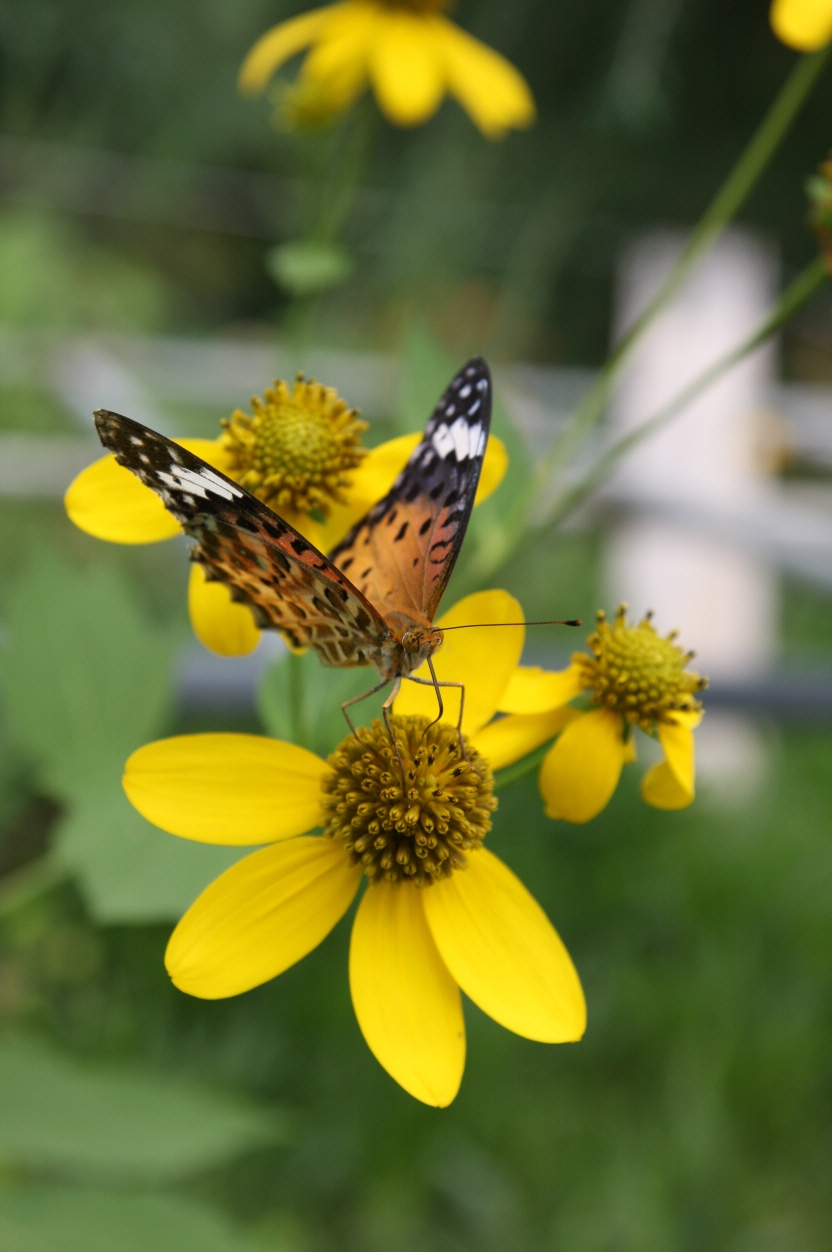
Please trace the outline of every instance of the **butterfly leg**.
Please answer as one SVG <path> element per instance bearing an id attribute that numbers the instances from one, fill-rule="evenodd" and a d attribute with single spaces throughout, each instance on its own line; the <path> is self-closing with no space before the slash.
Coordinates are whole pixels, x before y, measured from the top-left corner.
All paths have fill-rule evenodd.
<path id="1" fill-rule="evenodd" d="M 425 728 L 425 733 L 443 717 L 444 711 L 444 703 L 441 692 L 441 687 L 448 687 L 457 688 L 460 692 L 460 707 L 456 730 L 462 757 L 474 772 L 482 778 L 480 772 L 473 764 L 467 752 L 461 728 L 464 714 L 465 694 L 464 684 L 452 681 L 439 681 L 436 675 L 432 660 L 428 658 L 427 662 L 431 675 L 430 680 L 411 675 L 407 676 L 410 681 L 433 687 L 436 694 L 438 705 L 438 715 Z"/>
<path id="2" fill-rule="evenodd" d="M 350 706 L 359 703 L 380 691 L 387 686 L 390 680 L 385 679 L 373 688 L 365 692 L 342 703 L 342 712 L 353 735 L 356 733 L 354 725 L 347 711 Z M 385 722 L 389 732 L 389 726 L 385 713 Z M 385 710 L 390 702 L 385 702 Z"/>
<path id="3" fill-rule="evenodd" d="M 403 796 L 406 792 L 405 766 L 389 720 L 390 710 L 401 688 L 401 677 L 397 677 L 394 682 L 393 689 L 383 704 L 382 709 L 383 718 L 400 767 L 402 782 Z"/>

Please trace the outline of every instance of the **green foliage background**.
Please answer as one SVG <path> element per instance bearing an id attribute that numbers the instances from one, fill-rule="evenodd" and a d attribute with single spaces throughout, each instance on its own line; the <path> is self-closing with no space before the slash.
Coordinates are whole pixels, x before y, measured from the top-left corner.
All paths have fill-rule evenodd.
<path id="1" fill-rule="evenodd" d="M 448 1111 L 417 1105 L 378 1068 L 362 1040 L 348 1001 L 348 917 L 319 950 L 274 983 L 229 1002 L 201 1003 L 176 993 L 161 964 L 169 927 L 201 887 L 237 854 L 174 840 L 141 821 L 121 795 L 121 765 L 142 741 L 182 729 L 288 730 L 285 671 L 273 668 L 253 709 L 185 710 L 178 705 L 172 678 L 188 640 L 183 546 L 112 549 L 74 531 L 56 501 L 0 498 L 0 1247 L 4 1252 L 825 1252 L 832 1242 L 832 844 L 829 733 L 825 725 L 763 723 L 771 767 L 754 794 L 703 791 L 693 809 L 671 816 L 644 807 L 629 776 L 604 814 L 584 829 L 548 822 L 531 779 L 504 791 L 491 843 L 541 900 L 571 949 L 591 1006 L 587 1038 L 578 1046 L 548 1048 L 513 1037 L 468 1005 L 469 1059 L 460 1096 Z M 607 345 L 610 293 L 617 252 L 633 230 L 694 221 L 779 86 L 793 57 L 771 39 L 763 0 L 461 0 L 456 16 L 515 60 L 532 83 L 541 111 L 539 125 L 501 145 L 487 145 L 453 104 L 412 135 L 375 123 L 373 151 L 342 238 L 357 262 L 352 277 L 302 318 L 267 275 L 266 248 L 305 236 L 326 196 L 326 167 L 347 131 L 332 140 L 276 134 L 266 104 L 240 101 L 234 87 L 238 62 L 268 24 L 300 9 L 274 0 L 9 0 L 0 8 L 0 167 L 22 143 L 72 145 L 136 157 L 126 183 L 96 166 L 96 179 L 71 187 L 56 175 L 48 147 L 31 147 L 25 195 L 8 179 L 0 206 L 0 324 L 43 334 L 82 331 L 279 336 L 306 343 L 398 351 L 406 361 L 397 410 L 373 425 L 372 442 L 423 421 L 450 362 L 471 349 L 548 363 L 597 364 Z M 827 73 L 756 194 L 744 219 L 777 241 L 789 272 L 812 255 L 804 227 L 803 177 L 824 154 L 831 140 L 832 78 Z M 500 577 L 531 614 L 589 616 L 597 606 L 601 533 L 580 528 L 534 545 Z M 829 598 L 794 582 L 782 587 L 785 660 L 830 661 Z M 69 435 L 78 425 L 47 384 L 0 385 L 0 430 Z M 806 378 L 829 379 L 828 297 L 821 298 L 791 329 L 786 370 Z M 339 732 L 307 664 L 306 734 L 323 751 Z M 168 406 L 165 418 L 190 433 L 213 434 L 220 410 Z M 275 176 L 265 205 L 227 171 Z M 471 552 L 500 520 L 497 499 L 475 519 Z M 207 230 L 218 204 L 234 216 L 236 230 Z M 523 475 L 524 449 L 514 435 L 513 475 Z"/>

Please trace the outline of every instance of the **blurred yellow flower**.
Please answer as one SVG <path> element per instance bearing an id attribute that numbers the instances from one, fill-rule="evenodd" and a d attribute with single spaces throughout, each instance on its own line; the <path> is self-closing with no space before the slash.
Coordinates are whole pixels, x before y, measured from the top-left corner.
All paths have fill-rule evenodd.
<path id="1" fill-rule="evenodd" d="M 597 630 L 587 639 L 592 655 L 577 652 L 567 670 L 554 673 L 519 666 L 498 707 L 509 716 L 493 725 L 495 730 L 507 723 L 503 734 L 514 735 L 514 722 L 560 714 L 564 718 L 558 738 L 542 762 L 539 783 L 549 817 L 583 824 L 601 812 L 613 795 L 624 764 L 636 760 L 634 728 L 657 735 L 665 759 L 645 773 L 641 787 L 643 799 L 654 807 L 671 810 L 686 807 L 694 800 L 694 730 L 704 714 L 694 693 L 703 689 L 708 681 L 684 668 L 693 656 L 674 644 L 675 632 L 664 639 L 657 634 L 648 615 L 638 626 L 628 626 L 625 606 L 620 607 L 611 626 L 599 612 Z M 568 703 L 581 696 L 589 696 L 595 708 L 581 711 Z"/>
<path id="2" fill-rule="evenodd" d="M 398 126 L 416 126 L 434 115 L 446 93 L 454 95 L 483 133 L 491 139 L 501 138 L 509 129 L 529 126 L 535 117 L 534 101 L 526 81 L 510 62 L 447 19 L 439 10 L 447 7 L 443 0 L 346 0 L 299 15 L 270 29 L 253 45 L 240 70 L 240 88 L 250 94 L 262 92 L 275 72 L 289 59 L 309 47 L 298 77 L 296 95 L 315 116 L 334 114 L 348 108 L 371 83 L 381 110 Z"/>
<path id="3" fill-rule="evenodd" d="M 770 12 L 770 18 L 773 31 L 782 42 L 800 51 L 814 51 L 826 45 L 832 38 L 832 0 L 773 0 Z"/>
<path id="4" fill-rule="evenodd" d="M 422 436 L 413 434 L 390 440 L 369 451 L 358 446 L 358 438 L 365 426 L 332 389 L 298 378 L 292 393 L 281 379 L 266 391 L 264 401 L 252 398 L 253 416 L 238 410 L 224 424 L 226 429 L 216 440 L 182 439 L 177 442 L 264 500 L 320 550 L 328 553 L 389 489 Z M 180 534 L 182 529 L 153 492 L 109 454 L 81 471 L 64 496 L 67 513 L 76 526 L 99 539 L 122 544 L 145 544 L 164 540 Z M 188 597 L 191 621 L 196 635 L 208 649 L 225 656 L 244 655 L 255 649 L 261 635 L 247 607 L 232 600 L 224 584 L 206 581 L 201 565 L 191 566 Z M 502 441 L 490 436 L 475 503 L 480 503 L 496 489 L 506 472 L 508 457 Z"/>
<path id="5" fill-rule="evenodd" d="M 364 875 L 370 880 L 353 922 L 349 963 L 350 991 L 360 1027 L 377 1060 L 406 1091 L 427 1104 L 444 1107 L 457 1095 L 465 1063 L 465 1032 L 460 989 L 502 1026 L 530 1039 L 553 1043 L 578 1040 L 585 1030 L 586 1010 L 581 984 L 568 953 L 542 909 L 506 865 L 482 846 L 495 806 L 491 765 L 481 748 L 479 734 L 495 713 L 516 665 L 523 640 L 523 628 L 488 633 L 488 663 L 478 670 L 465 716 L 467 750 L 475 771 L 461 758 L 456 728 L 442 721 L 429 728 L 427 717 L 394 715 L 393 724 L 406 772 L 406 794 L 393 748 L 381 721 L 347 736 L 327 762 L 297 745 L 246 734 L 201 734 L 168 739 L 142 747 L 128 760 L 123 784 L 131 802 L 152 823 L 183 838 L 232 845 L 269 844 L 236 863 L 205 890 L 175 927 L 165 961 L 174 984 L 189 994 L 210 999 L 236 995 L 273 978 L 316 947 L 349 909 Z M 503 591 L 473 595 L 452 610 L 453 620 L 488 621 L 520 607 Z M 522 735 L 514 750 L 522 756 Z"/>

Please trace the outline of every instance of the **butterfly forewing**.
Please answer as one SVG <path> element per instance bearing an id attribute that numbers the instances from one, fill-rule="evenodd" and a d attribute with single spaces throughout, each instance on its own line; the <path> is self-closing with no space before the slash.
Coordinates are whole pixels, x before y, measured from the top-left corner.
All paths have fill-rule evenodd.
<path id="1" fill-rule="evenodd" d="M 382 613 L 401 612 L 423 620 L 432 621 L 456 561 L 473 506 L 490 427 L 492 387 L 488 367 L 482 358 L 474 358 L 457 374 L 441 398 L 427 426 L 422 439 L 386 497 L 376 504 L 329 557 Z"/>
<path id="2" fill-rule="evenodd" d="M 370 664 L 373 653 L 391 633 L 377 610 L 325 556 L 266 506 L 234 482 L 185 449 L 134 421 L 101 409 L 94 416 L 102 443 L 115 454 L 116 459 L 159 495 L 170 512 L 197 544 L 193 557 L 204 565 L 208 577 L 227 583 L 234 598 L 249 604 L 260 626 L 281 630 L 295 646 L 314 647 L 323 662 L 334 667 Z"/>

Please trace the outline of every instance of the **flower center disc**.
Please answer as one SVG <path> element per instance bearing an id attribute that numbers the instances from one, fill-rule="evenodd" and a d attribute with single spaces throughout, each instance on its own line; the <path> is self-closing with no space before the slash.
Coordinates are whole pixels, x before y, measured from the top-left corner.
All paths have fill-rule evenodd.
<path id="1" fill-rule="evenodd" d="M 285 381 L 279 380 L 264 392 L 264 399 L 252 398 L 253 415 L 237 410 L 223 424 L 222 444 L 229 456 L 231 474 L 240 484 L 270 506 L 305 515 L 315 509 L 326 518 L 333 502 L 346 503 L 344 492 L 352 483 L 347 471 L 356 468 L 366 452 L 357 445 L 367 424 L 357 420 L 357 410 L 350 410 L 335 390 L 298 376 L 291 394 Z"/>
<path id="2" fill-rule="evenodd" d="M 676 631 L 664 638 L 657 635 L 649 614 L 635 627 L 627 624 L 626 605 L 621 605 L 617 611 L 614 624 L 607 622 L 603 612 L 599 612 L 596 631 L 586 640 L 594 656 L 578 653 L 572 659 L 581 667 L 585 687 L 591 689 L 593 703 L 612 709 L 649 733 L 655 722 L 662 722 L 674 710 L 699 711 L 702 705 L 693 694 L 707 687 L 707 679 L 684 669 L 693 656 L 675 644 Z"/>
<path id="3" fill-rule="evenodd" d="M 353 864 L 360 864 L 370 881 L 395 883 L 409 881 L 423 887 L 465 865 L 465 851 L 478 849 L 491 826 L 491 815 L 498 805 L 493 793 L 493 777 L 486 761 L 465 741 L 470 764 L 463 759 L 456 728 L 440 723 L 431 725 L 425 717 L 391 717 L 391 723 L 405 769 L 405 789 L 393 744 L 381 719 L 347 737 L 328 760 L 333 772 L 323 779 L 324 806 L 328 814 L 326 834 L 343 842 Z"/>

